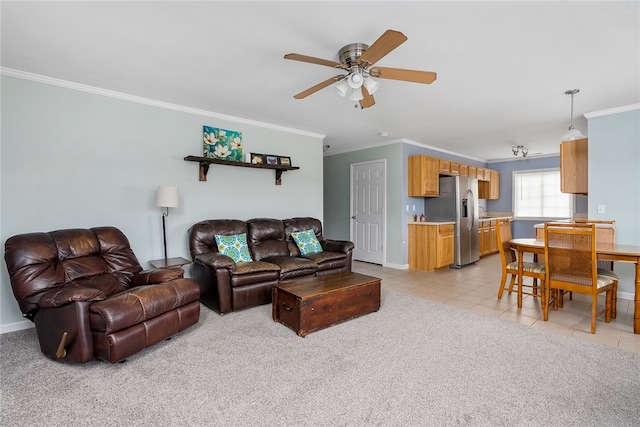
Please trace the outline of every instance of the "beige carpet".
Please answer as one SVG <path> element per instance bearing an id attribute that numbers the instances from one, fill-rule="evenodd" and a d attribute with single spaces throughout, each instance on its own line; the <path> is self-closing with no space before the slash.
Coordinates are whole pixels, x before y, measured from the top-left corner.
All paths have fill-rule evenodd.
<path id="1" fill-rule="evenodd" d="M 50 361 L 40 354 L 34 330 L 20 331 L 0 336 L 1 397 L 0 425 L 181 426 L 193 425 L 238 426 L 409 426 L 456 425 L 625 426 L 638 425 L 640 410 L 640 355 L 517 324 L 383 290 L 381 311 L 300 338 L 287 327 L 272 321 L 269 305 L 221 316 L 203 306 L 200 324 L 115 366 L 98 360 L 85 365 L 67 365 Z"/>

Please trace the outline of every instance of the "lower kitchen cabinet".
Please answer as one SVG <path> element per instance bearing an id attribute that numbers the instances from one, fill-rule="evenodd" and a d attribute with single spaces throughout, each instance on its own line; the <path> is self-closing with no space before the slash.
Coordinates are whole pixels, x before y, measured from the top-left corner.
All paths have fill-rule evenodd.
<path id="1" fill-rule="evenodd" d="M 431 272 L 436 269 L 446 267 L 454 263 L 454 223 L 443 224 L 435 223 L 421 223 L 411 224 L 410 222 L 408 229 L 409 251 L 409 268 Z"/>
<path id="2" fill-rule="evenodd" d="M 481 220 L 479 223 L 479 232 L 480 236 L 479 245 L 479 255 L 482 256 L 498 252 L 497 241 L 496 224 L 496 220 Z"/>

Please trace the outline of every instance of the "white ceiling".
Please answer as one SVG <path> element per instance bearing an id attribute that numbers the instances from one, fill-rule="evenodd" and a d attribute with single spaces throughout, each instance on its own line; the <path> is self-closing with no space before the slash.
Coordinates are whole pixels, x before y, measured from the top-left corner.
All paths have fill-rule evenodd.
<path id="1" fill-rule="evenodd" d="M 582 91 L 574 97 L 574 125 L 587 134 L 585 113 L 640 103 L 640 2 L 371 2 L 353 1 L 243 2 L 23 2 L 1 1 L 1 67 L 17 70 L 222 114 L 323 134 L 331 148 L 327 154 L 353 150 L 402 138 L 483 161 L 513 158 L 509 146 L 515 143 L 530 147 L 530 156 L 558 153 L 559 139 L 569 125 L 570 97 L 563 92 L 577 87 Z M 329 67 L 282 59 L 285 53 L 297 53 L 335 61 L 342 46 L 356 42 L 371 44 L 388 28 L 403 32 L 409 39 L 375 65 L 438 72 L 438 79 L 431 85 L 381 79 L 374 107 L 362 110 L 329 87 L 297 101 L 292 96 L 338 73 Z"/>

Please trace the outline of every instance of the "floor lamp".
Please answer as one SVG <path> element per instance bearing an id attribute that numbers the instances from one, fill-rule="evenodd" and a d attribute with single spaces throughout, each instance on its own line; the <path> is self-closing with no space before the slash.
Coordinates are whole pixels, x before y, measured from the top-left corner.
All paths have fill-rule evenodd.
<path id="1" fill-rule="evenodd" d="M 165 219 L 169 214 L 169 208 L 175 208 L 179 206 L 179 191 L 177 186 L 158 186 L 156 201 L 156 206 L 167 209 L 163 212 L 162 217 L 163 238 L 164 250 L 164 259 L 167 260 L 167 253 L 166 230 Z"/>

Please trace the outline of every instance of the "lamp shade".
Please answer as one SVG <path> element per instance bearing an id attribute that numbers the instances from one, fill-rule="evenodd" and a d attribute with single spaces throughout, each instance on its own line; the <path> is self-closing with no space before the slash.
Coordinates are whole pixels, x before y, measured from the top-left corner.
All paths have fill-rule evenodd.
<path id="1" fill-rule="evenodd" d="M 349 86 L 353 89 L 358 89 L 363 85 L 364 81 L 363 75 L 357 72 L 352 72 L 349 76 L 347 80 Z"/>
<path id="2" fill-rule="evenodd" d="M 362 89 L 360 88 L 353 88 L 351 91 L 351 93 L 349 99 L 352 101 L 359 101 L 363 99 L 364 97 L 362 93 Z"/>
<path id="3" fill-rule="evenodd" d="M 582 134 L 580 130 L 576 129 L 572 126 L 570 126 L 570 127 L 567 131 L 562 137 L 561 141 L 569 141 L 582 139 L 586 138 L 586 136 Z"/>
<path id="4" fill-rule="evenodd" d="M 364 81 L 364 85 L 370 95 L 373 95 L 376 90 L 377 90 L 380 84 L 372 78 L 371 77 L 367 77 Z"/>
<path id="5" fill-rule="evenodd" d="M 174 186 L 158 186 L 157 193 L 156 202 L 156 206 L 161 207 L 171 208 L 175 208 L 179 206 L 179 192 L 178 187 Z"/>
<path id="6" fill-rule="evenodd" d="M 348 82 L 345 80 L 343 80 L 335 86 L 336 91 L 337 91 L 340 96 L 345 97 L 347 92 L 347 91 L 349 88 Z"/>

